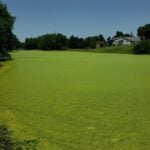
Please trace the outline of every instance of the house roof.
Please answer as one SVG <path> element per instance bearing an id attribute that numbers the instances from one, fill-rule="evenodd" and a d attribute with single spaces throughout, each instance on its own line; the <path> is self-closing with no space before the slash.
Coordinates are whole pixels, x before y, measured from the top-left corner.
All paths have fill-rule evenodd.
<path id="1" fill-rule="evenodd" d="M 132 42 L 139 42 L 140 40 L 140 38 L 138 37 L 125 37 L 123 38 Z"/>
<path id="2" fill-rule="evenodd" d="M 112 40 L 114 41 L 120 39 L 120 38 L 123 39 L 133 42 L 139 42 L 140 40 L 140 38 L 138 37 L 117 37 Z"/>

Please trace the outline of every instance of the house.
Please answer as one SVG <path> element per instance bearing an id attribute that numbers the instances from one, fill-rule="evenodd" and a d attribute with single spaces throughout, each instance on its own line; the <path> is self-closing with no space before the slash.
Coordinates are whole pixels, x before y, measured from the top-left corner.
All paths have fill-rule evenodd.
<path id="1" fill-rule="evenodd" d="M 138 43 L 139 41 L 140 43 L 140 39 L 137 37 L 117 37 L 113 39 L 113 43 L 111 44 L 116 45 L 133 45 Z"/>

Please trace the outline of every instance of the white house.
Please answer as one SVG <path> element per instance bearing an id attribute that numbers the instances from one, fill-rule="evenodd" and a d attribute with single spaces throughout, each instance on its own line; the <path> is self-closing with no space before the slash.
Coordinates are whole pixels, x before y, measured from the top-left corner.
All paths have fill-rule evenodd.
<path id="1" fill-rule="evenodd" d="M 116 45 L 133 45 L 138 43 L 139 41 L 140 43 L 140 39 L 137 37 L 118 37 L 113 39 L 113 43 L 111 44 Z"/>

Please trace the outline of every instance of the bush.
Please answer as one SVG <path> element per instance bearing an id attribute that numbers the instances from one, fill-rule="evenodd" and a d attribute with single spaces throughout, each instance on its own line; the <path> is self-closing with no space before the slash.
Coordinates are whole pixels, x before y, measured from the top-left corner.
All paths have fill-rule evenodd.
<path id="1" fill-rule="evenodd" d="M 5 50 L 6 51 L 1 51 L 0 54 L 0 61 L 11 60 L 12 58 L 10 54 Z"/>
<path id="2" fill-rule="evenodd" d="M 137 54 L 150 54 L 150 40 L 144 40 L 142 41 L 135 46 L 134 49 L 134 53 Z"/>

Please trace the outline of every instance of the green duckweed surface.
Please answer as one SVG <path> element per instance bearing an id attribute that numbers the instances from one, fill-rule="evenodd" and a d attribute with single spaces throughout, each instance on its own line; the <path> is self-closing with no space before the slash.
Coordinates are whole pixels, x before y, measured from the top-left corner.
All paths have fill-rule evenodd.
<path id="1" fill-rule="evenodd" d="M 15 60 L 6 62 L 4 66 L 0 68 L 0 118 L 10 126 L 16 136 L 21 139 L 37 138 L 40 140 L 39 149 L 48 150 L 146 150 L 150 149 L 150 56 L 143 55 L 143 56 L 132 55 L 95 53 L 77 52 L 54 52 L 32 51 L 20 51 L 18 52 L 13 52 L 12 55 Z"/>

